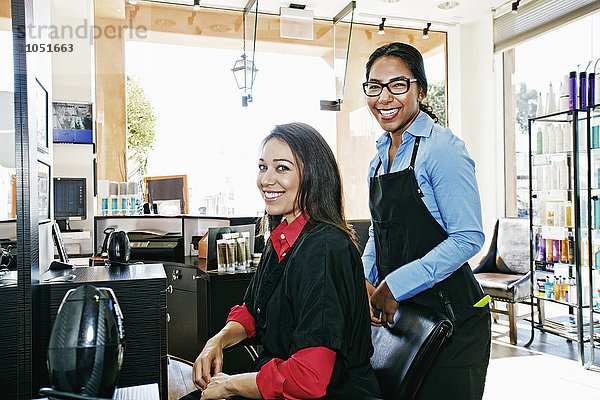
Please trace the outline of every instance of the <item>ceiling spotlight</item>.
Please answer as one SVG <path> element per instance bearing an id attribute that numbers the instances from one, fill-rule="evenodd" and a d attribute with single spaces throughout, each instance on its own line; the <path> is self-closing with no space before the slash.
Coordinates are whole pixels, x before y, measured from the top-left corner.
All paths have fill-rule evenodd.
<path id="1" fill-rule="evenodd" d="M 136 5 L 138 3 L 137 0 L 128 0 L 128 3 L 132 5 Z"/>
<path id="2" fill-rule="evenodd" d="M 198 11 L 200 11 L 200 7 L 199 2 L 201 0 L 194 0 L 193 10 Z"/>
<path id="3" fill-rule="evenodd" d="M 438 3 L 437 7 L 444 10 L 448 10 L 456 7 L 460 4 L 459 3 L 458 1 L 453 1 L 439 0 Z"/>
<path id="4" fill-rule="evenodd" d="M 516 14 L 518 13 L 518 9 L 520 2 L 520 0 L 518 0 L 514 2 L 513 1 L 511 9 L 511 13 Z"/>
<path id="5" fill-rule="evenodd" d="M 423 34 L 422 39 L 428 39 L 429 37 L 429 31 L 431 24 L 432 23 L 427 23 L 427 25 L 423 30 Z"/>
<path id="6" fill-rule="evenodd" d="M 383 17 L 379 26 L 378 34 L 381 35 L 385 34 L 384 27 L 385 22 L 386 18 L 384 17 Z"/>

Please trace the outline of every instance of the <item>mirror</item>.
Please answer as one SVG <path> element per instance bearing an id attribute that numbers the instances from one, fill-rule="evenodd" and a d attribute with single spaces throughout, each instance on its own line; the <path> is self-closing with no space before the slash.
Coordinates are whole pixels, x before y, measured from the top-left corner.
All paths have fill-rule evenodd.
<path id="1" fill-rule="evenodd" d="M 18 398 L 18 339 L 17 307 L 16 234 L 16 194 L 15 143 L 14 90 L 13 43 L 11 15 L 11 0 L 0 0 L 0 61 L 0 118 L 0 345 L 3 349 L 0 353 L 0 376 L 2 376 L 2 393 L 0 397 L 7 398 Z"/>
<path id="2" fill-rule="evenodd" d="M 11 17 L 11 8 L 9 0 L 0 0 L 0 57 L 3 61 L 0 65 L 0 248 L 4 249 L 3 257 L 0 258 L 0 267 L 7 266 L 11 269 L 16 269 L 16 263 L 9 264 L 9 255 L 16 257 L 16 185 L 14 99 L 13 43 Z"/>

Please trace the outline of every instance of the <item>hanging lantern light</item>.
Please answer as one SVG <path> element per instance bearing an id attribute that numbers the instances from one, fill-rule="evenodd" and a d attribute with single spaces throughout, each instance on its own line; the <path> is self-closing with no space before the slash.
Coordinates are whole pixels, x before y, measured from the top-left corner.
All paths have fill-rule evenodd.
<path id="1" fill-rule="evenodd" d="M 248 59 L 247 55 L 244 53 L 239 60 L 235 61 L 233 68 L 230 70 L 233 72 L 236 83 L 239 89 L 244 90 L 244 95 L 242 98 L 242 106 L 246 107 L 248 105 L 247 103 L 252 101 L 252 95 L 248 92 L 251 88 L 256 75 L 257 69 L 252 61 Z"/>

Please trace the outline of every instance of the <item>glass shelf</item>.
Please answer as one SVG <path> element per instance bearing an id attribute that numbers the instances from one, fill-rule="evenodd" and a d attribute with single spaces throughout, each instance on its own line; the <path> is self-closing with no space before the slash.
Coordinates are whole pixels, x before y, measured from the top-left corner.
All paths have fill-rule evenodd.
<path id="1" fill-rule="evenodd" d="M 559 304 L 566 306 L 573 307 L 577 307 L 577 305 L 576 303 L 572 303 L 561 300 L 557 300 L 553 298 L 544 297 L 539 295 L 534 295 L 534 298 L 542 300 L 549 301 L 554 303 Z M 582 308 L 587 308 L 588 306 L 583 305 Z"/>

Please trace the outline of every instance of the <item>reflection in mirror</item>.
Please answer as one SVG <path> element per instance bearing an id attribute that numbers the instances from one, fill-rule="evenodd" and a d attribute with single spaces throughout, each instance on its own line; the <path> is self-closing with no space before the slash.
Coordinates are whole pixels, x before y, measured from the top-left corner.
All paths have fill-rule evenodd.
<path id="1" fill-rule="evenodd" d="M 0 220 L 15 218 L 16 213 L 15 190 L 15 147 L 14 108 L 14 87 L 12 55 L 12 32 L 9 30 L 0 30 L 0 60 L 9 60 L 0 63 Z M 3 28 L 4 24 L 0 24 L 0 29 Z"/>
<path id="2" fill-rule="evenodd" d="M 4 62 L 0 64 L 0 268 L 16 269 L 16 223 L 14 219 L 16 214 L 15 126 L 14 121 L 14 83 L 12 33 L 9 15 L 5 17 L 0 10 L 0 58 Z"/>

